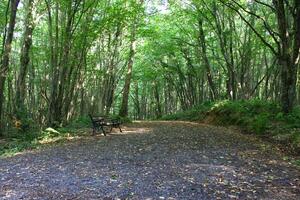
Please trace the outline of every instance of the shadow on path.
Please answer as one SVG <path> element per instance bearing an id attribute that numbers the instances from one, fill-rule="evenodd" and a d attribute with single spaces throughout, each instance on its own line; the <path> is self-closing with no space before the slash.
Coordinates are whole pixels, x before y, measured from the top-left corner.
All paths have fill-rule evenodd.
<path id="1" fill-rule="evenodd" d="M 99 136 L 83 139 L 62 145 L 56 145 L 36 152 L 26 153 L 10 158 L 0 159 L 0 199 L 117 199 L 267 199 L 300 199 L 300 171 L 284 160 L 280 153 L 255 138 L 222 128 L 187 122 L 137 122 L 125 128 L 125 133 L 113 133 L 106 137 Z"/>

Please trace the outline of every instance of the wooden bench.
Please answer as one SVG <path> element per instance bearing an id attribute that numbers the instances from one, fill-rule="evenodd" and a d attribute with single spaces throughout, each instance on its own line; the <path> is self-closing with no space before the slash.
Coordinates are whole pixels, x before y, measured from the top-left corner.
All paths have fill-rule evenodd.
<path id="1" fill-rule="evenodd" d="M 118 119 L 114 119 L 110 117 L 106 116 L 93 116 L 90 114 L 89 113 L 90 120 L 91 118 L 93 133 L 94 135 L 99 131 L 101 130 L 105 137 L 106 135 L 106 133 L 110 133 L 111 132 L 113 128 L 119 128 L 120 132 L 122 132 L 122 130 L 120 126 L 121 125 L 121 121 Z M 108 130 L 105 129 L 108 128 Z"/>

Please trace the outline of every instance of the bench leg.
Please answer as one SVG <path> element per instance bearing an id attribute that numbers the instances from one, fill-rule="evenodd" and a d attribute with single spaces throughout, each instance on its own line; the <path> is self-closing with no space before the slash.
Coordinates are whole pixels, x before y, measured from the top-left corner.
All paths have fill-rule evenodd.
<path id="1" fill-rule="evenodd" d="M 104 135 L 105 137 L 106 135 L 106 133 L 102 125 L 101 128 L 101 129 Z"/>
<path id="2" fill-rule="evenodd" d="M 122 133 L 122 130 L 119 124 L 118 127 L 121 133 Z"/>
<path id="3" fill-rule="evenodd" d="M 92 135 L 95 135 L 96 133 L 96 129 L 94 125 L 92 128 L 93 130 Z"/>

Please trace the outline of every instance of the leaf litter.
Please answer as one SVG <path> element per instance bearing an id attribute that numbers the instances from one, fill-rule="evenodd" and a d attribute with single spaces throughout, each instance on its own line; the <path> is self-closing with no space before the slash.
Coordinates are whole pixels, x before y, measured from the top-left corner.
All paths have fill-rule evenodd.
<path id="1" fill-rule="evenodd" d="M 277 150 L 250 136 L 241 134 L 229 129 L 194 123 L 180 122 L 141 122 L 129 125 L 123 134 L 113 133 L 106 137 L 101 136 L 82 138 L 80 140 L 45 148 L 39 151 L 29 152 L 10 158 L 0 159 L 0 199 L 12 200 L 17 199 L 166 199 L 293 199 L 300 199 L 300 174 L 299 169 L 289 163 Z"/>

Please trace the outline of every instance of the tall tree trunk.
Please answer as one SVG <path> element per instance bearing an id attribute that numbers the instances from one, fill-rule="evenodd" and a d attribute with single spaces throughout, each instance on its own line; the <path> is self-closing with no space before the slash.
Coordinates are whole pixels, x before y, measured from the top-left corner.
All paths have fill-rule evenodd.
<path id="1" fill-rule="evenodd" d="M 212 100 L 216 100 L 217 98 L 217 94 L 215 84 L 213 80 L 211 69 L 211 66 L 209 60 L 207 56 L 207 53 L 206 40 L 203 28 L 203 22 L 201 17 L 200 16 L 198 20 L 199 36 L 198 41 L 200 45 L 201 51 L 201 55 L 205 65 L 206 73 L 207 78 L 209 87 L 210 88 L 211 98 Z"/>
<path id="2" fill-rule="evenodd" d="M 104 80 L 103 85 L 104 90 L 104 94 L 102 97 L 102 107 L 101 111 L 105 113 L 108 116 L 110 112 L 114 102 L 114 96 L 116 88 L 116 70 L 117 62 L 119 54 L 119 46 L 120 48 L 122 42 L 122 38 L 121 37 L 123 32 L 123 28 L 121 23 L 118 23 L 116 30 L 114 34 L 114 38 L 112 39 L 111 40 L 112 36 L 109 32 L 108 47 L 108 52 L 110 55 L 107 62 L 108 67 L 107 71 L 107 75 Z"/>
<path id="3" fill-rule="evenodd" d="M 16 107 L 15 109 L 18 120 L 19 119 L 23 116 L 19 116 L 17 115 L 22 115 L 25 111 L 25 107 L 24 102 L 26 94 L 26 85 L 25 80 L 30 60 L 29 54 L 32 43 L 32 35 L 34 27 L 33 18 L 32 19 L 33 4 L 33 0 L 27 0 L 27 5 L 25 24 L 25 29 L 23 37 L 24 37 L 23 42 L 20 59 L 20 67 L 19 74 L 17 79 L 16 94 Z"/>
<path id="4" fill-rule="evenodd" d="M 64 91 L 70 77 L 68 77 L 68 70 L 72 70 L 69 68 L 73 68 L 73 66 L 70 66 L 70 54 L 72 42 L 72 29 L 73 19 L 74 15 L 72 13 L 74 12 L 72 8 L 72 4 L 71 1 L 68 5 L 68 7 L 67 18 L 65 27 L 62 33 L 62 36 L 63 42 L 60 63 L 59 68 L 60 66 L 59 79 L 58 90 L 58 94 L 56 100 L 55 113 L 54 118 L 57 123 L 61 124 L 63 119 L 63 107 L 65 102 L 64 101 Z"/>
<path id="5" fill-rule="evenodd" d="M 135 21 L 134 23 L 131 32 L 130 50 L 129 55 L 127 68 L 127 72 L 126 76 L 125 81 L 123 92 L 123 96 L 121 106 L 119 113 L 120 116 L 123 117 L 127 117 L 128 115 L 128 101 L 129 97 L 130 89 L 132 74 L 132 68 L 134 63 L 135 49 L 136 37 L 136 33 L 137 25 Z"/>
<path id="6" fill-rule="evenodd" d="M 50 4 L 47 0 L 45 0 L 47 6 L 48 16 L 48 29 L 49 39 L 50 57 L 51 77 L 52 77 L 51 82 L 51 94 L 50 94 L 47 124 L 50 126 L 54 123 L 55 119 L 55 111 L 57 95 L 58 83 L 59 76 L 58 69 L 58 52 L 57 54 L 58 48 L 59 31 L 58 33 L 59 26 L 58 23 L 59 7 L 57 2 L 55 5 L 55 38 L 53 35 L 53 21 L 51 9 Z"/>
<path id="7" fill-rule="evenodd" d="M 36 105 L 38 105 L 36 101 L 36 97 L 35 93 L 36 95 L 35 82 L 35 67 L 33 63 L 30 65 L 29 74 L 30 72 L 29 87 L 30 88 L 28 93 L 29 93 L 30 102 L 29 106 L 32 110 L 31 114 L 32 113 L 33 114 L 32 118 L 34 118 L 34 116 L 36 113 L 37 109 Z"/>
<path id="8" fill-rule="evenodd" d="M 141 111 L 140 107 L 139 92 L 139 85 L 137 81 L 135 83 L 135 97 L 136 113 L 136 119 L 141 119 Z"/>
<path id="9" fill-rule="evenodd" d="M 0 70 L 0 135 L 4 134 L 3 133 L 3 128 L 2 123 L 3 125 L 2 117 L 3 113 L 4 93 L 5 83 L 6 77 L 8 73 L 9 67 L 9 61 L 11 50 L 11 48 L 15 26 L 16 16 L 17 12 L 17 8 L 20 0 L 11 0 L 10 3 L 11 10 L 10 14 L 10 18 L 7 33 L 7 37 L 6 37 L 4 50 L 1 61 Z"/>
<path id="10" fill-rule="evenodd" d="M 281 67 L 281 82 L 282 80 L 281 89 L 281 98 L 282 108 L 285 113 L 289 113 L 293 108 L 295 100 L 296 94 L 296 90 L 297 70 L 299 63 L 299 59 L 300 52 L 299 54 L 300 44 L 300 4 L 299 0 L 294 0 L 294 8 L 295 12 L 293 18 L 293 26 L 294 30 L 292 30 L 294 37 L 291 37 L 291 33 L 289 33 L 289 26 L 287 20 L 285 3 L 284 0 L 273 0 L 276 9 L 277 15 L 278 28 L 280 37 L 280 47 L 278 57 L 279 64 Z"/>
<path id="11" fill-rule="evenodd" d="M 131 29 L 130 48 L 129 56 L 128 61 L 127 68 L 127 72 L 125 80 L 125 84 L 124 84 L 122 101 L 119 113 L 119 115 L 123 117 L 127 117 L 128 115 L 128 104 L 130 89 L 132 74 L 132 70 L 134 62 L 135 51 L 136 37 L 136 33 L 138 26 L 139 14 L 138 14 L 134 17 L 133 22 Z M 139 0 L 138 4 L 140 4 L 137 6 L 141 6 L 144 4 L 144 0 Z"/>
<path id="12" fill-rule="evenodd" d="M 132 25 L 130 43 L 130 48 L 129 55 L 128 59 L 127 70 L 124 87 L 123 92 L 123 96 L 120 110 L 119 115 L 122 117 L 127 117 L 128 115 L 128 103 L 130 88 L 132 73 L 133 61 L 135 53 L 136 34 L 137 24 L 137 20 L 134 20 L 133 24 Z"/>
<path id="13" fill-rule="evenodd" d="M 159 92 L 158 82 L 155 81 L 154 84 L 154 94 L 156 102 L 156 107 L 155 112 L 157 120 L 158 119 L 162 117 L 162 112 L 160 99 Z"/>

